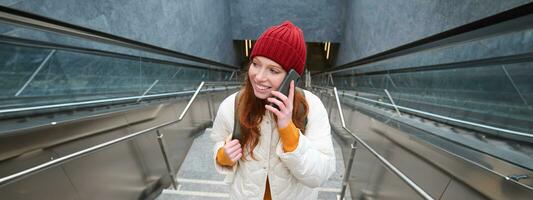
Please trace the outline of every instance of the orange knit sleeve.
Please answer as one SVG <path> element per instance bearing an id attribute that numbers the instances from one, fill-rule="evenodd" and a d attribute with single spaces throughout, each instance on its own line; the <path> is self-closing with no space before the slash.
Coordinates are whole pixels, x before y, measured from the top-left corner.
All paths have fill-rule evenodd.
<path id="1" fill-rule="evenodd" d="M 223 148 L 219 148 L 218 152 L 217 150 L 217 155 L 216 159 L 219 165 L 226 166 L 230 167 L 234 165 L 234 162 L 229 159 L 224 152 Z"/>
<path id="2" fill-rule="evenodd" d="M 299 139 L 299 131 L 297 127 L 291 122 L 286 127 L 279 129 L 278 129 L 280 136 L 280 138 L 283 144 L 283 150 L 286 152 L 291 152 L 295 150 L 297 148 Z"/>

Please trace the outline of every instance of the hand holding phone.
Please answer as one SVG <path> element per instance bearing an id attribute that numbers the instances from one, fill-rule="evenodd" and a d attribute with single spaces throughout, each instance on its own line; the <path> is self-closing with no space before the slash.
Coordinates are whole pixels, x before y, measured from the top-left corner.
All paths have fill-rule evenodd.
<path id="1" fill-rule="evenodd" d="M 287 126 L 291 122 L 292 118 L 293 105 L 294 97 L 294 93 L 297 82 L 298 83 L 300 76 L 292 69 L 286 76 L 279 87 L 278 91 L 272 91 L 273 96 L 266 99 L 271 103 L 265 106 L 265 108 L 277 116 L 277 125 L 279 128 L 283 128 Z"/>

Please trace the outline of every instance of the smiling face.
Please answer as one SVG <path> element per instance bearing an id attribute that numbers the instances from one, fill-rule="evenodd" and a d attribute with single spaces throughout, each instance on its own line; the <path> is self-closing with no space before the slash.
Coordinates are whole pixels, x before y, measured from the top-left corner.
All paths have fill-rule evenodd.
<path id="1" fill-rule="evenodd" d="M 265 99 L 271 96 L 271 91 L 276 91 L 280 86 L 283 80 L 287 73 L 281 66 L 272 60 L 261 56 L 257 56 L 252 59 L 252 62 L 249 68 L 248 73 L 249 79 L 253 88 L 255 96 L 260 99 Z"/>

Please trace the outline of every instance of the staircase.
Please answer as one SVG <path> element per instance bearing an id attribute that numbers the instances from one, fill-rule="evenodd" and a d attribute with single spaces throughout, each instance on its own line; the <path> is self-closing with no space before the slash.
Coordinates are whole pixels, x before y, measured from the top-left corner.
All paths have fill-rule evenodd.
<path id="1" fill-rule="evenodd" d="M 184 199 L 191 200 L 202 200 L 229 199 L 229 186 L 223 182 L 224 175 L 218 174 L 215 169 L 212 162 L 212 150 L 214 143 L 210 140 L 209 136 L 211 129 L 206 129 L 206 131 L 195 140 L 177 175 L 178 188 L 175 190 L 171 188 L 165 189 L 162 193 L 156 200 L 180 200 Z M 336 171 L 325 184 L 318 188 L 319 192 L 318 199 L 328 200 L 333 199 L 338 199 L 337 195 L 340 193 L 342 177 L 344 173 L 344 168 L 343 159 L 338 145 L 334 139 L 334 144 L 336 156 Z M 352 200 L 348 191 L 346 200 Z"/>

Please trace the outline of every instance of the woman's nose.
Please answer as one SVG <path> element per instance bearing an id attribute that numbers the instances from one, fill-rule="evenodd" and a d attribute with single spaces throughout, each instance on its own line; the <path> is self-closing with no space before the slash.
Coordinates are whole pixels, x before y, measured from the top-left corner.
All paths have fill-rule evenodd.
<path id="1" fill-rule="evenodd" d="M 259 70 L 255 76 L 255 79 L 258 81 L 262 81 L 266 80 L 267 76 L 266 75 L 265 70 Z"/>

